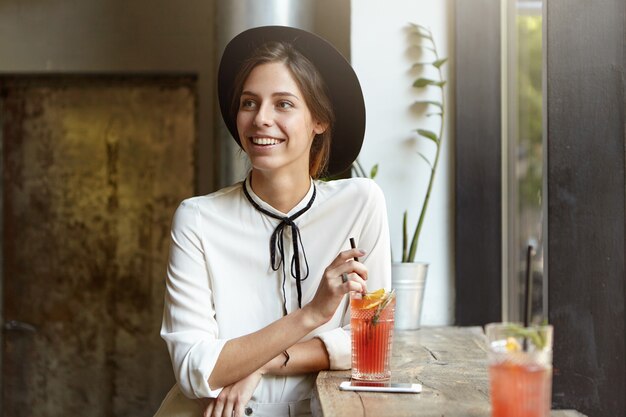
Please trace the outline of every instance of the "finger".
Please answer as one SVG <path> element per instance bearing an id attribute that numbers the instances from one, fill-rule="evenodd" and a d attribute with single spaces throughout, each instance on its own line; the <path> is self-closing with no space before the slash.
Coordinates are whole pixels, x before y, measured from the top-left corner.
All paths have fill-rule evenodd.
<path id="1" fill-rule="evenodd" d="M 214 407 L 215 400 L 209 402 L 205 409 L 203 415 L 203 417 L 211 417 Z"/>
<path id="2" fill-rule="evenodd" d="M 364 294 L 367 292 L 367 288 L 363 285 L 354 281 L 350 281 L 344 285 L 347 285 L 346 293 L 353 292 Z"/>
<path id="3" fill-rule="evenodd" d="M 347 260 L 341 264 L 336 267 L 329 270 L 329 276 L 334 278 L 335 277 L 341 277 L 343 273 L 349 274 L 354 273 L 360 276 L 362 279 L 367 280 L 368 278 L 368 271 L 367 267 L 363 264 L 359 262 L 352 260 Z"/>
<path id="4" fill-rule="evenodd" d="M 347 291 L 345 292 L 354 291 L 360 292 L 364 293 L 367 292 L 367 286 L 366 281 L 362 279 L 359 275 L 355 274 L 348 274 L 348 281 L 342 285 L 346 286 Z"/>
<path id="5" fill-rule="evenodd" d="M 210 417 L 220 417 L 222 416 L 222 412 L 224 408 L 224 400 L 219 397 L 213 403 L 213 409 L 211 415 L 210 413 Z"/>
<path id="6" fill-rule="evenodd" d="M 222 413 L 220 417 L 232 417 L 233 415 L 233 406 L 234 406 L 233 402 L 229 401 L 228 400 L 224 406 Z"/>
<path id="7" fill-rule="evenodd" d="M 244 417 L 245 415 L 245 404 L 240 403 L 238 402 L 235 407 L 233 414 L 234 417 Z"/>
<path id="8" fill-rule="evenodd" d="M 344 251 L 340 252 L 330 265 L 331 268 L 335 268 L 339 266 L 352 258 L 353 261 L 355 257 L 361 257 L 365 255 L 365 251 L 358 249 L 351 249 Z"/>
<path id="9" fill-rule="evenodd" d="M 367 285 L 365 281 L 361 277 L 356 274 L 344 274 L 348 280 L 344 282 L 339 284 L 342 289 L 344 293 L 355 291 L 361 293 L 367 293 Z"/>

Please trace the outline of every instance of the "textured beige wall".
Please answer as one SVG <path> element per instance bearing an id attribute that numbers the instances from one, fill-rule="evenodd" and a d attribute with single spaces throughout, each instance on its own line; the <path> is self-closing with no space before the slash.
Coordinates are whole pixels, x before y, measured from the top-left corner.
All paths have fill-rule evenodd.
<path id="1" fill-rule="evenodd" d="M 159 337 L 171 215 L 180 201 L 193 192 L 193 173 L 195 86 L 189 80 L 107 81 L 76 79 L 66 82 L 6 83 L 3 97 L 4 187 L 4 312 L 6 320 L 18 320 L 36 327 L 34 332 L 16 330 L 5 333 L 3 408 L 5 416 L 151 416 L 174 380 L 164 342 Z"/>

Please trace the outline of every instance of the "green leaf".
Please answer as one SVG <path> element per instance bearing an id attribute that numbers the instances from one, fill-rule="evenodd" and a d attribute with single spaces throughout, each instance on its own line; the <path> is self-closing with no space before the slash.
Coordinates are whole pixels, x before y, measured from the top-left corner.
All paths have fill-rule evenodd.
<path id="1" fill-rule="evenodd" d="M 417 35 L 425 38 L 432 39 L 432 35 L 431 31 L 427 28 L 421 25 L 413 23 L 409 23 L 413 30 L 416 35 L 417 33 Z"/>
<path id="2" fill-rule="evenodd" d="M 506 331 L 507 335 L 518 338 L 525 338 L 530 339 L 534 346 L 539 349 L 543 349 L 546 345 L 546 341 L 541 333 L 538 329 L 530 327 L 526 328 L 519 325 L 514 324 L 510 324 Z"/>
<path id="3" fill-rule="evenodd" d="M 434 84 L 435 85 L 439 87 L 443 87 L 446 83 L 446 81 L 439 81 Z"/>
<path id="4" fill-rule="evenodd" d="M 412 46 L 419 48 L 425 49 L 436 53 L 436 49 L 432 47 L 421 44 L 415 44 Z"/>
<path id="5" fill-rule="evenodd" d="M 441 58 L 443 59 L 439 59 L 432 62 L 428 61 L 429 62 L 423 61 L 417 62 L 412 65 L 412 68 L 415 68 L 427 65 L 431 65 L 437 68 L 440 68 L 447 60 L 447 58 Z"/>
<path id="6" fill-rule="evenodd" d="M 407 217 L 408 213 L 405 209 L 403 216 L 403 225 L 402 229 L 403 235 L 402 246 L 402 262 L 406 262 L 407 260 L 408 235 L 407 230 Z"/>
<path id="7" fill-rule="evenodd" d="M 431 169 L 432 171 L 433 167 L 431 163 L 428 159 L 423 153 L 419 152 L 418 151 L 418 155 L 424 159 Z"/>
<path id="8" fill-rule="evenodd" d="M 438 146 L 439 142 L 437 135 L 433 132 L 428 130 L 422 129 L 416 129 L 417 133 L 421 136 L 431 140 L 437 144 Z"/>
<path id="9" fill-rule="evenodd" d="M 426 27 L 417 23 L 409 22 L 409 25 L 415 28 L 419 28 L 427 31 L 430 30 Z"/>
<path id="10" fill-rule="evenodd" d="M 432 40 L 432 36 L 431 34 L 426 32 L 423 30 L 415 30 L 414 32 L 416 35 L 426 39 Z"/>
<path id="11" fill-rule="evenodd" d="M 433 105 L 439 107 L 443 112 L 443 107 L 441 103 L 436 101 L 432 101 L 426 100 L 424 101 L 415 101 L 415 104 L 422 105 Z"/>
<path id="12" fill-rule="evenodd" d="M 447 58 L 442 58 L 437 60 L 433 62 L 432 61 L 432 65 L 436 67 L 436 68 L 440 68 L 447 60 Z"/>
<path id="13" fill-rule="evenodd" d="M 376 177 L 378 170 L 378 164 L 375 164 L 372 168 L 370 172 L 370 178 L 373 179 Z"/>
<path id="14" fill-rule="evenodd" d="M 413 83 L 413 87 L 420 88 L 422 88 L 431 85 L 435 86 L 439 86 L 440 82 L 430 79 L 421 77 Z"/>

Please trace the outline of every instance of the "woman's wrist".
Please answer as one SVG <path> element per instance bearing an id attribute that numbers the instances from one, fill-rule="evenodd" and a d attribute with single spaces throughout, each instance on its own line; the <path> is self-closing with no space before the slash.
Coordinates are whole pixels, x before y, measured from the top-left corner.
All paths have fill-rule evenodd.
<path id="1" fill-rule="evenodd" d="M 285 361 L 285 355 L 282 353 L 275 357 L 263 366 L 260 370 L 263 375 L 267 374 L 270 375 L 276 375 L 283 365 Z"/>
<path id="2" fill-rule="evenodd" d="M 313 307 L 309 303 L 302 308 L 298 310 L 296 310 L 302 314 L 302 320 L 305 326 L 309 332 L 317 328 L 326 323 L 329 319 L 325 319 L 322 315 L 315 311 Z"/>

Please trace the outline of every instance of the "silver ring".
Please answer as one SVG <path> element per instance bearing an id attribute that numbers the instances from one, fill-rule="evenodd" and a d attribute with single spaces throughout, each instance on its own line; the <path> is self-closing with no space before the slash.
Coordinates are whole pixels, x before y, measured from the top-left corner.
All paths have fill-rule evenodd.
<path id="1" fill-rule="evenodd" d="M 341 278 L 342 279 L 342 283 L 346 283 L 348 280 L 348 274 L 346 273 L 342 273 Z"/>

